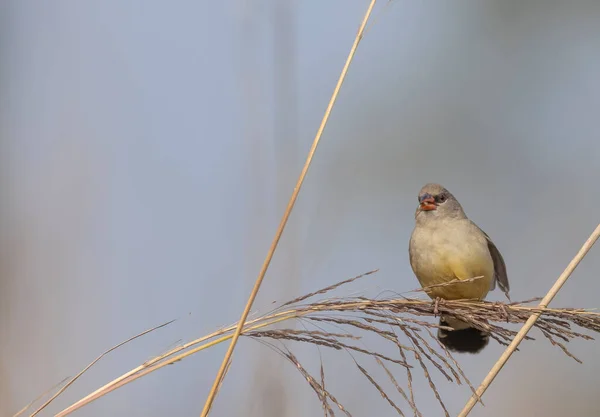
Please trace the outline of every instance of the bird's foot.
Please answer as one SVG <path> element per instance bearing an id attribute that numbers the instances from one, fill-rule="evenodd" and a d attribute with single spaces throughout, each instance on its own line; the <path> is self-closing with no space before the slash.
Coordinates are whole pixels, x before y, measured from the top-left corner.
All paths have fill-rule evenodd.
<path id="1" fill-rule="evenodd" d="M 439 298 L 441 297 L 436 297 L 434 303 L 434 308 L 433 313 L 435 318 L 439 313 L 438 307 L 441 299 Z"/>

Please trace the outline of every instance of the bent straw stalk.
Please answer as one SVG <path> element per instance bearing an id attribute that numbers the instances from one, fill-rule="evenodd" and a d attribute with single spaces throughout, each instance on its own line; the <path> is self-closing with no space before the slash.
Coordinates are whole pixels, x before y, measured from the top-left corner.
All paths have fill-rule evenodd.
<path id="1" fill-rule="evenodd" d="M 67 377 L 37 397 L 12 416 L 13 417 L 18 417 L 24 413 L 34 405 L 35 403 L 48 394 L 58 387 L 62 385 L 70 379 L 70 377 Z"/>
<path id="2" fill-rule="evenodd" d="M 442 313 L 456 317 L 489 332 L 499 343 L 508 344 L 517 332 L 504 327 L 508 324 L 522 324 L 535 315 L 540 316 L 535 325 L 546 339 L 574 357 L 558 340 L 568 341 L 575 339 L 591 340 L 590 336 L 573 330 L 575 326 L 595 332 L 600 332 L 600 313 L 571 308 L 557 309 L 524 305 L 532 300 L 519 303 L 509 303 L 462 301 L 442 301 L 436 306 L 430 299 L 396 298 L 336 297 L 310 301 L 310 297 L 321 296 L 340 287 L 339 283 L 297 298 L 280 306 L 271 312 L 246 322 L 242 332 L 243 336 L 284 347 L 271 346 L 293 363 L 313 389 L 317 389 L 320 402 L 325 398 L 339 408 L 341 403 L 331 395 L 331 381 L 326 390 L 316 378 L 307 379 L 307 371 L 298 367 L 298 358 L 287 355 L 290 343 L 305 343 L 348 353 L 357 364 L 358 356 L 368 358 L 380 365 L 387 362 L 385 366 L 398 367 L 406 372 L 405 388 L 395 379 L 390 379 L 410 409 L 417 409 L 412 383 L 414 378 L 422 375 L 442 407 L 442 399 L 436 387 L 434 373 L 452 383 L 466 384 L 475 392 L 458 363 L 447 350 L 440 346 L 432 331 L 439 326 L 434 322 L 426 320 Z M 146 362 L 121 376 L 55 415 L 63 417 L 118 388 L 172 363 L 177 362 L 200 351 L 230 340 L 238 323 L 177 347 L 166 353 Z M 377 335 L 384 343 L 390 343 L 397 349 L 398 355 L 391 355 L 356 344 L 363 334 Z M 302 320 L 306 330 L 284 329 L 272 329 L 273 324 L 293 319 Z M 347 283 L 373 273 L 373 271 L 343 282 Z M 335 332 L 324 329 L 330 326 L 335 327 Z M 431 364 L 435 368 L 433 373 L 427 370 Z M 366 377 L 359 367 L 358 376 Z M 364 364 L 359 364 L 371 375 Z"/>
<path id="3" fill-rule="evenodd" d="M 167 326 L 176 320 L 172 320 L 144 331 L 124 341 L 119 343 L 102 353 L 67 383 L 43 404 L 30 415 L 30 417 L 34 417 L 38 414 L 60 395 L 88 370 L 92 367 L 105 356 L 124 345 L 136 339 L 161 328 Z"/>
<path id="4" fill-rule="evenodd" d="M 246 320 L 255 300 L 265 275 L 286 225 L 309 168 L 323 132 L 342 85 L 359 43 L 362 39 L 365 27 L 369 19 L 376 0 L 372 0 L 366 12 L 338 81 L 324 115 L 309 152 L 308 156 L 289 201 L 264 262 L 262 266 L 253 288 L 232 338 L 227 351 L 224 357 L 202 410 L 201 417 L 207 416 L 224 377 L 225 371 L 229 364 L 238 339 L 242 332 L 242 327 Z"/>

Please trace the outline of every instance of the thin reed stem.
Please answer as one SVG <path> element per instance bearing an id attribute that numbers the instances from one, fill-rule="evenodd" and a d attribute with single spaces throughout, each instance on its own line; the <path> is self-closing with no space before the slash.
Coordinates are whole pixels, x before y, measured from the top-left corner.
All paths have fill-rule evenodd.
<path id="1" fill-rule="evenodd" d="M 230 363 L 232 355 L 242 330 L 244 324 L 255 300 L 265 275 L 286 225 L 299 193 L 328 120 L 357 48 L 363 36 L 364 30 L 376 1 L 372 0 L 365 14 L 345 64 L 339 78 L 309 152 L 308 156 L 289 201 L 264 262 L 255 283 L 227 350 L 207 398 L 201 413 L 201 417 L 206 417 L 210 411 L 213 402 L 221 384 L 226 370 Z"/>

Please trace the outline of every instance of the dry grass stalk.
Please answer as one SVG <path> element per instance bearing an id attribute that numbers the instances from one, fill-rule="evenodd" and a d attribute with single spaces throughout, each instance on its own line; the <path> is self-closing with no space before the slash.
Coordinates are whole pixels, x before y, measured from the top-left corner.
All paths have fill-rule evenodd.
<path id="1" fill-rule="evenodd" d="M 386 363 L 406 369 L 406 390 L 395 379 L 390 378 L 397 391 L 408 404 L 415 416 L 420 416 L 413 391 L 414 366 L 418 364 L 441 407 L 445 408 L 428 368 L 432 366 L 450 382 L 459 384 L 463 382 L 470 384 L 458 363 L 451 354 L 438 344 L 432 330 L 439 327 L 436 320 L 430 321 L 434 316 L 442 313 L 461 319 L 472 325 L 486 330 L 500 342 L 507 343 L 515 336 L 516 332 L 506 327 L 506 324 L 523 324 L 533 316 L 541 315 L 535 324 L 543 336 L 570 356 L 574 357 L 567 349 L 564 343 L 574 339 L 592 340 L 589 335 L 574 330 L 575 326 L 593 332 L 600 332 L 600 313 L 574 308 L 544 308 L 517 303 L 478 302 L 466 300 L 458 301 L 440 301 L 437 305 L 428 299 L 402 298 L 389 298 L 371 299 L 363 297 L 331 298 L 310 302 L 308 297 L 301 297 L 282 305 L 269 313 L 246 322 L 242 335 L 258 340 L 271 340 L 286 346 L 290 343 L 300 342 L 369 357 L 381 365 Z M 63 417 L 116 389 L 163 367 L 181 360 L 200 351 L 231 339 L 237 325 L 235 324 L 188 343 L 178 346 L 163 354 L 144 363 L 112 381 L 58 413 L 56 417 Z M 297 358 L 288 351 L 283 353 L 298 369 L 313 389 L 319 392 L 318 397 L 327 413 L 333 416 L 333 407 L 326 405 L 332 403 L 349 416 L 349 413 L 324 385 L 324 370 L 318 382 L 300 364 Z M 375 335 L 398 349 L 398 357 L 391 357 L 378 351 L 356 345 L 357 340 L 368 334 Z M 308 327 L 304 330 L 288 329 L 273 329 L 272 324 L 299 318 Z M 398 373 L 383 366 L 389 376 Z M 325 295 L 328 290 L 324 289 L 311 294 Z M 329 331 L 323 327 L 333 326 L 337 331 Z M 326 288 L 340 288 L 336 285 Z M 411 352 L 410 358 L 405 352 Z M 386 393 L 387 398 L 393 398 Z"/>
<path id="2" fill-rule="evenodd" d="M 305 163 L 294 188 L 270 247 L 262 266 L 237 326 L 231 338 L 230 344 L 218 371 L 201 413 L 201 417 L 206 417 L 208 414 L 225 374 L 226 368 L 230 362 L 238 339 L 242 333 L 243 327 L 247 319 L 255 299 L 279 242 L 296 201 L 328 120 L 358 46 L 363 37 L 364 31 L 376 2 L 376 0 L 371 0 L 360 26 L 327 107 L 310 149 Z"/>
<path id="3" fill-rule="evenodd" d="M 407 378 L 407 385 L 410 395 L 410 399 L 409 403 L 415 414 L 415 417 L 422 417 L 422 415 L 416 406 L 414 392 L 412 384 L 413 380 L 412 373 L 410 368 L 406 368 Z M 407 358 L 405 353 L 403 349 L 399 346 L 399 353 L 402 359 L 407 363 Z"/>
<path id="4" fill-rule="evenodd" d="M 404 389 L 400 386 L 390 370 L 388 369 L 382 361 L 376 358 L 377 363 L 383 368 L 396 389 L 410 406 L 413 411 L 415 416 L 422 417 L 421 414 L 414 403 L 414 398 L 412 398 L 412 388 L 409 381 L 409 387 L 411 394 L 411 398 L 408 397 Z M 408 368 L 407 370 L 410 375 L 410 371 Z M 410 377 L 409 380 L 410 381 L 413 379 Z M 405 361 L 406 359 L 404 356 L 403 358 Z"/>
<path id="5" fill-rule="evenodd" d="M 349 417 L 353 417 L 339 402 L 330 392 L 325 389 L 324 383 L 320 384 L 311 376 L 292 353 L 288 350 L 287 352 L 282 352 L 285 357 L 292 362 L 304 377 L 321 401 L 328 414 L 331 416 L 335 415 L 332 408 L 329 405 L 327 401 L 328 398 L 343 412 Z M 322 378 L 324 378 L 324 373 L 322 373 Z"/>
<path id="6" fill-rule="evenodd" d="M 12 417 L 18 417 L 23 414 L 29 409 L 37 402 L 54 390 L 65 383 L 66 382 L 70 379 L 70 377 L 66 377 L 61 381 L 41 394 L 20 410 L 13 415 Z"/>
<path id="7" fill-rule="evenodd" d="M 138 338 L 156 330 L 166 326 L 174 322 L 176 320 L 172 320 L 144 331 L 110 348 L 104 352 L 96 358 L 60 389 L 51 397 L 43 404 L 30 415 L 30 417 L 33 417 L 37 415 L 55 399 L 60 395 L 79 378 L 79 377 L 93 366 L 106 355 L 124 345 Z M 25 410 L 21 410 L 21 411 L 15 415 L 17 416 Z M 31 405 L 31 403 L 27 408 Z"/>
<path id="8" fill-rule="evenodd" d="M 372 385 L 378 390 L 382 397 L 389 403 L 391 407 L 393 407 L 398 414 L 402 416 L 405 416 L 401 409 L 395 404 L 381 387 L 373 378 L 368 372 L 368 371 L 356 362 L 355 364 Z"/>
<path id="9" fill-rule="evenodd" d="M 320 362 L 320 367 L 321 387 L 322 389 L 321 394 L 323 399 L 323 403 L 324 417 L 332 416 L 335 414 L 331 411 L 330 413 L 330 407 L 328 403 L 327 398 L 325 395 L 325 376 L 323 364 L 322 359 Z"/>

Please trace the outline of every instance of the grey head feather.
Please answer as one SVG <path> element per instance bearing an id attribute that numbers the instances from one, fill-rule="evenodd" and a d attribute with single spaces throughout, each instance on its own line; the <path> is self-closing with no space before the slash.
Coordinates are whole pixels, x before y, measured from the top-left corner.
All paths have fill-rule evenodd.
<path id="1" fill-rule="evenodd" d="M 445 201 L 437 203 L 437 209 L 425 212 L 418 209 L 415 214 L 415 218 L 418 223 L 443 219 L 466 219 L 467 217 L 462 207 L 453 194 L 440 184 L 432 183 L 428 183 L 420 189 L 418 197 L 420 198 L 425 195 L 429 195 L 436 198 L 443 197 Z"/>

